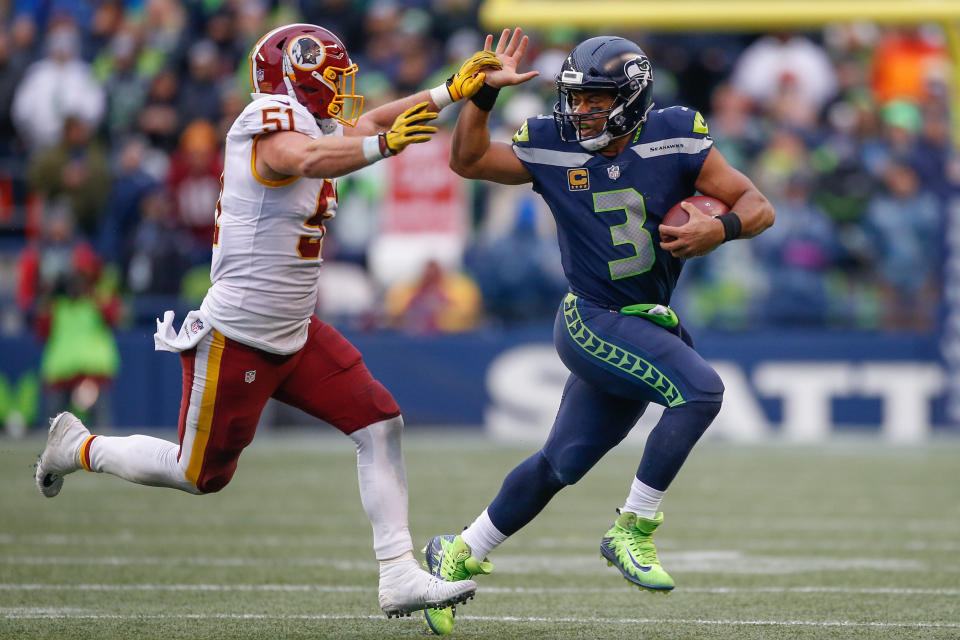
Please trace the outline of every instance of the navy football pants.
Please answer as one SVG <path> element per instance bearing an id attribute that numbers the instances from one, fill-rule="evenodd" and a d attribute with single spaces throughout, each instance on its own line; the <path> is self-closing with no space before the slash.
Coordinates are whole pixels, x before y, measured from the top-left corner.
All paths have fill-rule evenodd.
<path id="1" fill-rule="evenodd" d="M 510 536 L 530 521 L 562 487 L 577 482 L 603 455 L 626 437 L 651 401 L 666 406 L 662 418 L 649 434 L 636 478 L 655 489 L 666 490 L 693 447 L 720 409 L 724 384 L 709 364 L 693 349 L 691 337 L 681 326 L 669 330 L 641 317 L 621 314 L 589 303 L 571 294 L 566 297 L 557 315 L 553 336 L 559 356 L 571 372 L 564 390 L 556 420 L 544 447 L 511 471 L 488 510 L 492 523 L 503 533 Z"/>

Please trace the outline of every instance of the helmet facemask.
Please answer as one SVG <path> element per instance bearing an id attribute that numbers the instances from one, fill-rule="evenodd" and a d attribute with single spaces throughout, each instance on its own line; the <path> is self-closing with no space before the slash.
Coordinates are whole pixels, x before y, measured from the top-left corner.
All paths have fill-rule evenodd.
<path id="1" fill-rule="evenodd" d="M 327 108 L 329 116 L 347 126 L 355 126 L 362 113 L 364 101 L 364 96 L 355 93 L 356 75 L 358 67 L 355 63 L 347 67 L 329 67 L 324 70 L 323 75 L 325 82 L 332 85 L 334 92 L 334 96 Z M 314 75 L 320 75 L 315 70 Z"/>
<path id="2" fill-rule="evenodd" d="M 594 151 L 606 146 L 614 137 L 609 130 L 610 116 L 617 107 L 618 100 L 616 96 L 608 109 L 592 109 L 587 112 L 575 112 L 573 105 L 573 92 L 597 90 L 580 87 L 571 87 L 564 85 L 558 85 L 558 101 L 554 109 L 554 117 L 562 140 L 566 142 L 577 141 L 586 149 Z M 585 132 L 594 128 L 584 126 L 599 120 L 606 120 L 599 132 L 585 136 Z M 615 93 L 611 88 L 610 93 Z"/>

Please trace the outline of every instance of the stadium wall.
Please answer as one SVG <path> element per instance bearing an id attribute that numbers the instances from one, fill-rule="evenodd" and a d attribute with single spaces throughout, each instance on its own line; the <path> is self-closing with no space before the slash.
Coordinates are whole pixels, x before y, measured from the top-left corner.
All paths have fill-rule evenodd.
<path id="1" fill-rule="evenodd" d="M 709 432 L 714 436 L 742 442 L 782 439 L 810 443 L 840 434 L 865 433 L 893 442 L 920 442 L 940 433 L 960 436 L 960 428 L 949 423 L 945 407 L 946 376 L 935 336 L 849 332 L 808 332 L 728 333 L 702 332 L 696 336 L 699 351 L 719 370 L 726 386 L 724 409 Z M 483 426 L 497 438 L 538 441 L 547 433 L 556 411 L 566 372 L 553 350 L 549 327 L 423 337 L 384 332 L 347 335 L 360 349 L 373 373 L 391 390 L 403 409 L 408 425 Z M 111 403 L 116 429 L 174 427 L 177 418 L 181 383 L 179 357 L 153 351 L 153 337 L 145 330 L 117 334 L 123 367 L 112 388 Z M 28 334 L 1 338 L 2 374 L 12 386 L 40 362 L 41 345 Z M 312 423 L 310 417 L 279 404 L 269 407 L 263 422 L 274 425 L 293 426 Z M 637 431 L 640 438 L 659 416 L 659 408 L 653 406 Z"/>

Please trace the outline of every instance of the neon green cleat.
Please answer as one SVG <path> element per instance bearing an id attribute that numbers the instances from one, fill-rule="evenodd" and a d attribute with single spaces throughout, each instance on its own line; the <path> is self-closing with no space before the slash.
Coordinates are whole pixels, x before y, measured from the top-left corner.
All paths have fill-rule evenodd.
<path id="1" fill-rule="evenodd" d="M 663 592 L 672 590 L 675 586 L 674 579 L 661 567 L 651 535 L 663 521 L 663 513 L 657 513 L 654 519 L 639 517 L 631 512 L 623 512 L 604 536 L 601 543 L 601 552 L 608 562 L 608 566 L 616 566 L 628 581 L 648 590 Z"/>
<path id="2" fill-rule="evenodd" d="M 449 534 L 433 537 L 423 550 L 426 557 L 426 566 L 429 572 L 445 581 L 452 582 L 465 580 L 479 574 L 490 574 L 493 570 L 493 565 L 485 560 L 481 562 L 472 556 L 469 546 L 459 535 Z M 452 632 L 454 625 L 455 608 L 452 606 L 440 609 L 425 609 L 424 613 L 427 625 L 435 635 L 445 635 Z"/>

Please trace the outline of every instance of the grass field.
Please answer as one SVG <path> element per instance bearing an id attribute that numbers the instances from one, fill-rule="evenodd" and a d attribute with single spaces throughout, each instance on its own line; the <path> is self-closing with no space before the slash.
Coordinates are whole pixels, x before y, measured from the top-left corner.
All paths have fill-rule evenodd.
<path id="1" fill-rule="evenodd" d="M 862 638 L 960 638 L 960 443 L 897 450 L 865 442 L 815 447 L 741 447 L 705 442 L 695 451 L 664 501 L 666 520 L 657 537 L 662 561 L 679 583 L 672 595 L 651 594 L 633 589 L 599 557 L 599 540 L 623 499 L 641 452 L 633 447 L 612 452 L 578 485 L 565 489 L 538 519 L 494 552 L 495 574 L 481 578 L 477 599 L 459 608 L 455 638 L 641 638 L 645 639 Z M 114 478 L 80 472 L 69 477 L 59 498 L 43 499 L 33 486 L 31 465 L 41 441 L 0 441 L 0 638 L 117 639 L 426 638 L 422 615 L 391 621 L 379 614 L 370 529 L 359 503 L 352 446 L 345 437 L 260 437 L 245 453 L 233 483 L 219 494 L 201 497 L 131 485 Z M 505 473 L 534 449 L 492 445 L 475 436 L 430 438 L 414 429 L 405 440 L 411 496 L 411 528 L 418 547 L 432 535 L 460 530 L 492 499 Z"/>

